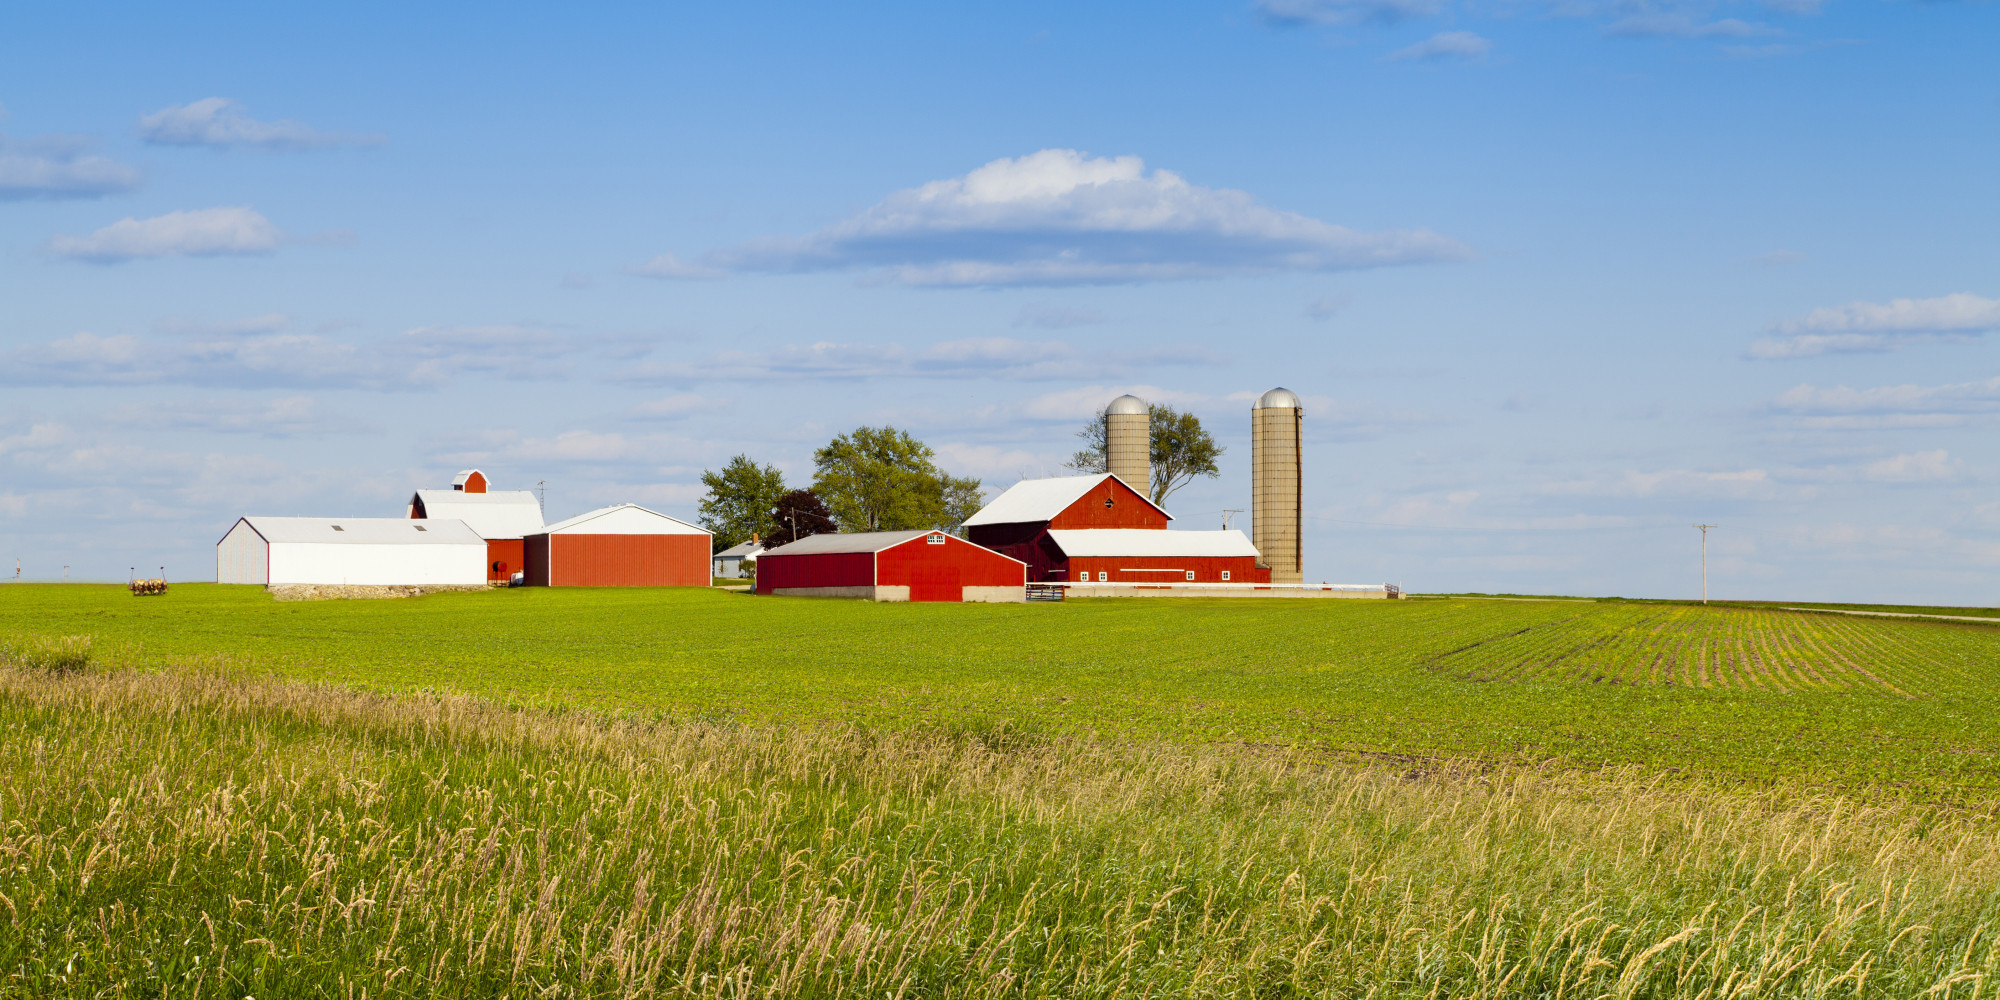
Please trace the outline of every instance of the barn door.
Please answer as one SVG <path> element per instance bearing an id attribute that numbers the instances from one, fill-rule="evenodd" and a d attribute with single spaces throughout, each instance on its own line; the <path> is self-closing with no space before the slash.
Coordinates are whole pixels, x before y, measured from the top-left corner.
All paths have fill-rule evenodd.
<path id="1" fill-rule="evenodd" d="M 962 602 L 962 587 L 959 567 L 953 566 L 942 566 L 920 565 L 913 568 L 910 589 L 910 601 L 915 602 Z"/>

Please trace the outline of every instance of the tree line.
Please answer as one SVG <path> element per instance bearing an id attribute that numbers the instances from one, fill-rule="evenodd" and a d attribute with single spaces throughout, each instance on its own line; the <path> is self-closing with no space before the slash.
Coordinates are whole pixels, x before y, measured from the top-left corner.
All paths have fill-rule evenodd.
<path id="1" fill-rule="evenodd" d="M 769 548 L 815 534 L 936 528 L 956 529 L 984 503 L 980 479 L 950 475 L 937 467 L 934 450 L 905 431 L 888 426 L 860 428 L 837 437 L 814 452 L 814 476 L 809 488 L 788 486 L 780 469 L 739 453 L 718 470 L 704 470 L 701 479 L 708 491 L 699 507 L 701 525 L 713 533 L 718 552 L 757 537 Z"/>

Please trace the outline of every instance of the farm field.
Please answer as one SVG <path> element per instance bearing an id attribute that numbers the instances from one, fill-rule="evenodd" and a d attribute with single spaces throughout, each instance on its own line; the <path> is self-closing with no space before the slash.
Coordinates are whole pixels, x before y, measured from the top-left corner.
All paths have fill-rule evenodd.
<path id="1" fill-rule="evenodd" d="M 1013 742 L 1072 737 L 1195 745 L 1237 744 L 1348 756 L 1636 766 L 1735 780 L 1795 779 L 1818 787 L 1958 801 L 2000 790 L 2000 629 L 1981 625 L 1643 602 L 1363 601 L 1078 601 L 1060 605 L 898 605 L 761 598 L 699 590 L 588 591 L 535 588 L 390 601 L 274 602 L 259 589 L 185 584 L 160 597 L 134 598 L 113 587 L 11 585 L 0 589 L 0 634 L 92 635 L 100 656 L 143 663 L 206 662 L 387 691 L 452 690 L 524 705 L 584 707 L 643 716 L 753 724 L 844 722 L 872 727 L 993 733 Z"/>

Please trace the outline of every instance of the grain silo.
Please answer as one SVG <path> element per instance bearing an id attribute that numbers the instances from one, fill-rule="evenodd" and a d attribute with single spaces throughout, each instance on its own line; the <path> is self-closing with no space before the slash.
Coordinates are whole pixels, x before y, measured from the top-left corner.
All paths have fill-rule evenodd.
<path id="1" fill-rule="evenodd" d="M 1285 388 L 1275 388 L 1260 396 L 1253 408 L 1252 445 L 1253 482 L 1252 505 L 1253 543 L 1270 570 L 1272 583 L 1302 583 L 1301 513 L 1302 509 L 1301 460 L 1302 407 L 1297 396 Z"/>
<path id="2" fill-rule="evenodd" d="M 1135 490 L 1143 494 L 1150 494 L 1150 421 L 1148 403 L 1128 393 L 1113 400 L 1106 409 L 1105 417 L 1107 471 L 1116 475 Z"/>

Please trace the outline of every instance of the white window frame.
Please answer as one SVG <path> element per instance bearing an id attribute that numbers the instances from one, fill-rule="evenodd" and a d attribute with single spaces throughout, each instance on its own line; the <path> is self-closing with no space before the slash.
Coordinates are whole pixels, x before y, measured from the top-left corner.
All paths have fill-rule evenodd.
<path id="1" fill-rule="evenodd" d="M 1090 571 L 1086 570 L 1080 570 L 1078 581 L 1088 583 L 1090 580 Z"/>
<path id="2" fill-rule="evenodd" d="M 940 533 L 932 533 L 928 538 L 928 544 L 933 545 L 942 545 L 946 544 L 945 536 Z"/>
<path id="3" fill-rule="evenodd" d="M 1223 570 L 1221 573 L 1221 580 L 1228 583 L 1231 579 L 1231 571 L 1227 570 Z"/>
<path id="4" fill-rule="evenodd" d="M 1196 576 L 1195 572 L 1190 570 L 1191 571 L 1186 571 L 1185 577 L 1187 582 L 1194 582 Z"/>
<path id="5" fill-rule="evenodd" d="M 1097 575 L 1098 577 L 1098 582 L 1108 582 L 1108 572 L 1099 570 Z"/>

